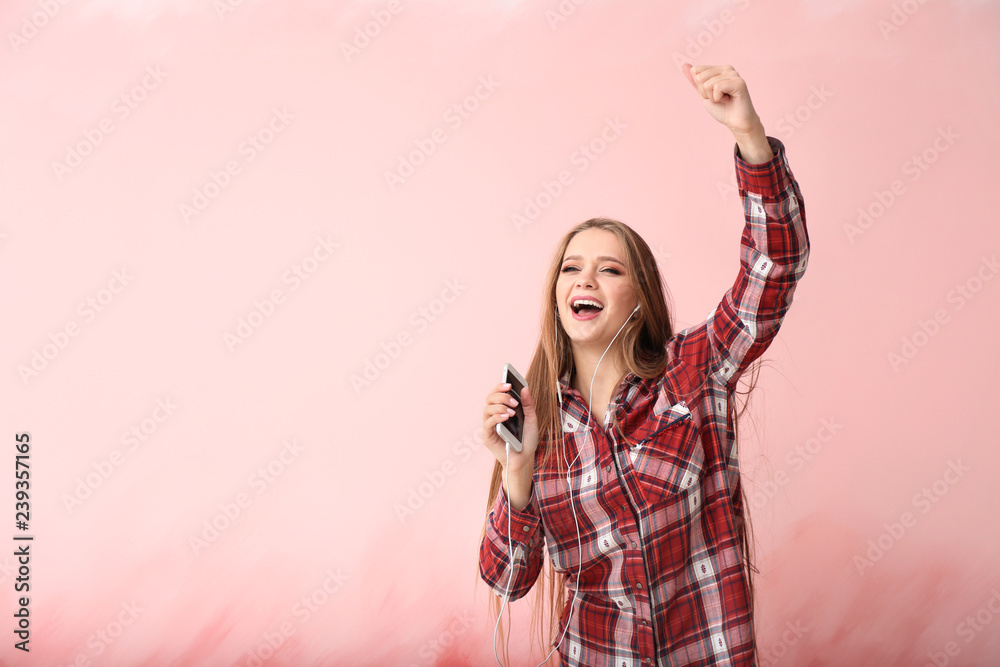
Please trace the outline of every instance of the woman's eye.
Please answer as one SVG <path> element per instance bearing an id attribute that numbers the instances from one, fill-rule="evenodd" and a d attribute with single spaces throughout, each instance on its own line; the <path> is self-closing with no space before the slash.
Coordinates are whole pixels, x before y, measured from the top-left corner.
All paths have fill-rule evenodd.
<path id="1" fill-rule="evenodd" d="M 615 275 L 621 275 L 620 271 L 612 267 L 607 267 L 601 271 L 609 272 Z M 573 270 L 578 270 L 578 268 L 574 266 L 567 266 L 562 269 L 563 273 Z"/>

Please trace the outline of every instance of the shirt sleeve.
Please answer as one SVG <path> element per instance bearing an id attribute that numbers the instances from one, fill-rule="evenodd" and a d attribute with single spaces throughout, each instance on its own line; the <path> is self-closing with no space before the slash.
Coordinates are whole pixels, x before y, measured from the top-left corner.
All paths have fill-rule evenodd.
<path id="1" fill-rule="evenodd" d="M 810 247 L 805 222 L 805 209 L 801 193 L 787 162 L 783 143 L 772 137 L 767 137 L 774 156 L 769 162 L 753 165 L 743 160 L 736 145 L 734 149 L 737 183 L 745 218 L 740 247 L 740 268 L 733 284 L 704 322 L 678 333 L 671 341 L 676 355 L 715 377 L 720 384 L 732 390 L 748 366 L 762 355 L 775 337 L 792 300 L 793 293 L 807 266 Z"/>
<path id="2" fill-rule="evenodd" d="M 503 483 L 501 484 L 493 507 L 487 519 L 486 533 L 481 543 L 479 564 L 481 577 L 498 596 L 503 596 L 509 587 L 509 602 L 521 598 L 528 592 L 536 580 L 541 569 L 544 544 L 544 532 L 541 528 L 541 519 L 534 506 L 534 486 L 528 504 L 521 512 L 509 506 Z M 508 536 L 510 536 L 514 554 L 513 565 L 511 563 Z M 510 532 L 508 532 L 508 518 L 510 522 Z"/>
<path id="3" fill-rule="evenodd" d="M 807 232 L 804 202 L 798 184 L 789 167 L 782 142 L 772 137 L 767 137 L 774 157 L 766 163 L 750 164 L 743 160 L 736 145 L 734 150 L 737 184 L 745 219 L 740 245 L 740 267 L 734 282 L 704 322 L 678 333 L 667 345 L 672 353 L 714 380 L 713 384 L 724 388 L 732 400 L 738 380 L 753 361 L 761 356 L 773 340 L 791 303 L 796 286 L 806 270 L 810 248 Z M 728 480 L 734 503 L 739 504 L 739 472 L 734 439 L 721 454 L 725 457 Z"/>

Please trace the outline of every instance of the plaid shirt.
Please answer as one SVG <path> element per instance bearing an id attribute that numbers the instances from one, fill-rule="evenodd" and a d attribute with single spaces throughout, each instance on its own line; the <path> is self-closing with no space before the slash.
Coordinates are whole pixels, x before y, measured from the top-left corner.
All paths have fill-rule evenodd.
<path id="1" fill-rule="evenodd" d="M 569 621 L 570 625 L 559 649 L 562 665 L 637 667 L 648 664 L 754 666 L 747 584 L 742 564 L 736 511 L 741 501 L 739 468 L 729 411 L 738 379 L 774 338 L 807 265 L 809 246 L 802 195 L 787 163 L 782 142 L 768 136 L 775 158 L 765 164 L 750 165 L 734 150 L 738 186 L 746 221 L 741 241 L 740 270 L 733 285 L 705 321 L 675 334 L 667 343 L 668 362 L 664 376 L 643 380 L 629 372 L 615 390 L 602 428 L 594 420 L 586 430 L 588 409 L 580 393 L 568 385 L 569 373 L 561 378 L 563 429 L 569 462 L 580 453 L 570 472 L 572 499 L 578 517 L 583 548 L 579 551 L 567 480 L 557 472 L 555 454 L 548 469 L 535 469 L 530 503 L 522 512 L 511 509 L 501 483 L 480 549 L 480 575 L 502 597 L 509 579 L 508 515 L 514 547 L 514 570 L 510 600 L 525 596 L 540 572 L 545 544 L 556 571 L 567 574 L 567 599 L 556 639 Z M 623 443 L 610 425 L 613 413 L 628 439 Z M 580 562 L 579 597 L 572 603 Z"/>

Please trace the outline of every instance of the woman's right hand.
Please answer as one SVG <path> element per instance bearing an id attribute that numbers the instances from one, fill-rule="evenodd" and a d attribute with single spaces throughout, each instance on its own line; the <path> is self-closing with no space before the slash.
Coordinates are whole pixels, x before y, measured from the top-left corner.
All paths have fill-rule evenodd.
<path id="1" fill-rule="evenodd" d="M 506 442 L 496 433 L 496 425 L 509 419 L 512 415 L 515 403 L 511 403 L 514 399 L 508 394 L 503 383 L 496 385 L 486 398 L 486 406 L 484 410 L 484 421 L 483 442 L 503 468 L 507 468 Z M 535 454 L 539 439 L 534 400 L 526 386 L 521 393 L 521 401 L 524 413 L 524 421 L 522 433 L 522 449 L 521 453 L 511 447 L 508 473 L 530 481 L 530 477 L 534 470 Z"/>

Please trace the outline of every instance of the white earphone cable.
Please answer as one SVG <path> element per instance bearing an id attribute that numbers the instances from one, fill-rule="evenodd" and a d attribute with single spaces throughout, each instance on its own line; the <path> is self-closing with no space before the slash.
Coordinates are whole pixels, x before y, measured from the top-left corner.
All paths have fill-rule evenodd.
<path id="1" fill-rule="evenodd" d="M 580 456 L 579 449 L 572 463 L 567 465 L 567 485 L 569 496 L 569 502 L 573 515 L 577 533 L 578 547 L 577 555 L 579 561 L 573 600 L 571 604 L 571 611 L 559 640 L 543 661 L 535 667 L 540 667 L 548 661 L 554 651 L 558 648 L 565 636 L 570 624 L 579 592 L 579 579 L 582 572 L 582 542 L 579 524 L 572 498 L 572 488 L 569 468 Z M 587 424 L 584 430 L 588 431 L 591 418 L 593 395 L 593 386 L 597 371 L 601 362 L 614 342 L 634 313 L 640 308 L 638 304 L 615 335 L 596 365 L 589 391 L 590 401 Z M 563 445 L 562 449 L 564 456 L 563 460 L 565 463 L 565 433 L 560 422 L 560 431 Z M 559 378 L 556 378 L 557 390 L 560 394 L 560 402 L 559 409 L 561 414 L 561 390 L 559 390 Z"/>
<path id="2" fill-rule="evenodd" d="M 571 611 L 559 640 L 546 657 L 537 667 L 546 663 L 561 643 L 569 627 L 579 592 L 579 579 L 582 572 L 582 540 L 579 524 L 572 497 L 572 490 L 570 468 L 580 456 L 579 449 L 573 461 L 567 465 L 567 483 L 570 507 L 572 511 L 576 527 L 578 548 L 577 552 L 579 561 L 573 600 L 571 604 Z M 504 667 L 497 654 L 496 645 L 497 632 L 502 614 L 509 597 L 509 593 L 514 571 L 513 542 L 511 532 L 511 513 L 508 507 L 508 549 L 510 574 L 504 595 L 504 599 L 495 625 L 493 642 L 495 659 L 500 667 Z M 593 374 L 589 392 L 588 419 L 584 431 L 588 430 L 591 419 L 593 392 L 593 386 L 599 365 L 625 326 L 640 306 L 638 304 L 617 332 L 600 358 Z M 562 403 L 561 389 L 559 385 L 559 378 L 556 376 L 556 386 L 559 399 L 560 427 L 563 459 L 565 463 L 565 433 L 561 423 Z M 509 490 L 509 463 L 510 445 L 508 441 L 506 448 L 507 463 L 505 467 L 506 489 L 508 505 L 510 501 Z M 556 307 L 556 316 L 558 324 L 558 307 Z"/>
<path id="3" fill-rule="evenodd" d="M 499 666 L 503 666 L 497 654 L 496 645 L 497 632 L 502 614 L 508 598 L 514 570 L 513 561 L 513 550 L 511 534 L 511 514 L 508 510 L 508 524 L 509 548 L 508 552 L 509 556 L 510 574 L 503 601 L 495 626 L 493 642 L 495 658 Z M 508 503 L 509 505 L 509 463 L 510 443 L 508 442 L 505 447 L 507 460 L 505 471 Z"/>

